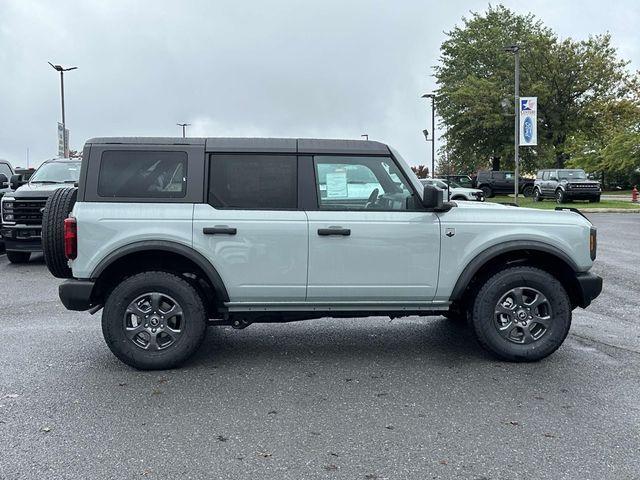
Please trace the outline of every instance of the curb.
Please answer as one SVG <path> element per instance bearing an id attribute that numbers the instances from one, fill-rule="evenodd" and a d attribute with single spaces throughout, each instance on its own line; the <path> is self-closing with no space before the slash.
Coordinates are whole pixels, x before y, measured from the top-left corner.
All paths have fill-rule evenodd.
<path id="1" fill-rule="evenodd" d="M 636 214 L 640 213 L 640 209 L 634 209 L 612 208 L 594 208 L 592 209 L 581 209 L 581 212 L 586 214 L 591 213 L 625 213 Z"/>

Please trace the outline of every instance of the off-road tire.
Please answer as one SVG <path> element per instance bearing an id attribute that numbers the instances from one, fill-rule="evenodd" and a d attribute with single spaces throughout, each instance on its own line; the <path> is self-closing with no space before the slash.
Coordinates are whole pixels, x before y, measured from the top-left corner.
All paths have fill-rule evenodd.
<path id="1" fill-rule="evenodd" d="M 492 198 L 494 195 L 493 189 L 491 187 L 484 185 L 486 186 L 482 186 L 481 189 L 483 193 L 485 198 Z"/>
<path id="2" fill-rule="evenodd" d="M 474 303 L 471 321 L 475 335 L 480 345 L 500 359 L 515 362 L 530 362 L 540 360 L 548 356 L 558 349 L 568 334 L 571 324 L 572 312 L 569 298 L 563 286 L 554 276 L 541 269 L 525 266 L 504 269 L 488 279 L 479 291 Z M 536 289 L 546 297 L 551 308 L 551 319 L 548 329 L 539 339 L 527 344 L 514 343 L 501 336 L 495 324 L 495 311 L 497 303 L 504 294 L 517 287 L 527 287 Z"/>
<path id="3" fill-rule="evenodd" d="M 73 187 L 69 188 L 61 188 L 54 191 L 47 201 L 44 208 L 42 222 L 42 245 L 45 262 L 51 274 L 57 278 L 72 278 L 72 272 L 68 265 L 64 250 L 64 221 L 72 210 L 77 198 L 77 188 Z"/>
<path id="4" fill-rule="evenodd" d="M 10 262 L 16 264 L 23 264 L 28 262 L 30 258 L 31 254 L 30 252 L 12 251 L 6 251 L 7 257 Z"/>
<path id="5" fill-rule="evenodd" d="M 567 200 L 565 192 L 561 189 L 557 189 L 555 193 L 555 197 L 556 201 L 558 204 L 562 204 L 567 202 Z"/>
<path id="6" fill-rule="evenodd" d="M 544 200 L 540 191 L 538 188 L 535 188 L 533 194 L 533 198 L 534 202 L 539 202 Z"/>
<path id="7" fill-rule="evenodd" d="M 533 195 L 534 187 L 531 185 L 525 185 L 522 192 L 525 197 L 530 197 Z"/>
<path id="8" fill-rule="evenodd" d="M 116 357 L 129 366 L 142 370 L 151 370 L 170 369 L 181 365 L 197 350 L 205 336 L 206 324 L 206 315 L 202 299 L 194 287 L 185 280 L 171 273 L 155 271 L 150 271 L 133 275 L 122 282 L 108 295 L 102 315 L 102 328 L 105 341 Z M 184 331 L 178 340 L 164 350 L 148 351 L 134 344 L 125 334 L 124 318 L 127 307 L 139 296 L 147 292 L 159 292 L 175 299 L 184 313 Z"/>

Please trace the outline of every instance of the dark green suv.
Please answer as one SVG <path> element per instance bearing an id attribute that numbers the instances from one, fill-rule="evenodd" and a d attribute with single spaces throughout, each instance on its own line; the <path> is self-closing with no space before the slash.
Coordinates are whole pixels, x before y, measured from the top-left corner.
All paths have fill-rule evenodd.
<path id="1" fill-rule="evenodd" d="M 546 198 L 554 199 L 559 203 L 565 203 L 572 200 L 587 200 L 591 202 L 599 202 L 601 193 L 600 183 L 598 181 L 590 180 L 582 169 L 547 169 L 538 171 L 536 179 L 534 183 L 534 201 L 541 201 Z"/>

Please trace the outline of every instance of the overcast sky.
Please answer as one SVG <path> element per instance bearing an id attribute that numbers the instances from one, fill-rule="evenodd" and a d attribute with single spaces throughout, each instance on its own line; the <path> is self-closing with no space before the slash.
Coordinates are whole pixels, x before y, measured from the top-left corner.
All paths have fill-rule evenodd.
<path id="1" fill-rule="evenodd" d="M 436 64 L 443 35 L 471 11 L 485 11 L 487 1 L 276 1 L 66 1 L 0 0 L 0 157 L 24 167 L 28 147 L 31 167 L 57 153 L 57 122 L 61 120 L 59 78 L 46 61 L 80 68 L 65 75 L 66 110 L 71 149 L 80 149 L 86 139 L 96 136 L 179 136 L 178 122 L 190 122 L 189 136 L 266 136 L 359 138 L 362 133 L 394 145 L 411 164 L 431 162 L 422 133 L 429 110 L 419 95 L 434 88 L 431 67 Z M 590 34 L 610 31 L 622 57 L 632 61 L 632 69 L 640 69 L 640 5 L 637 0 L 606 2 L 599 0 L 502 2 L 519 12 L 531 11 L 563 37 L 585 38 Z"/>

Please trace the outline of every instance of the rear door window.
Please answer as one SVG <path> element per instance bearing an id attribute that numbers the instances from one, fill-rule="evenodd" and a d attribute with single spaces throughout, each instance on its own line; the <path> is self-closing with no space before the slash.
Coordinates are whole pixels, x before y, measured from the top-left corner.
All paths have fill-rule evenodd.
<path id="1" fill-rule="evenodd" d="M 262 210 L 297 209 L 297 157 L 292 155 L 244 154 L 232 154 L 228 155 L 212 155 L 210 161 L 209 186 L 209 203 L 216 208 L 251 209 Z"/>
<path id="2" fill-rule="evenodd" d="M 98 195 L 102 197 L 159 198 L 181 198 L 186 195 L 187 157 L 187 152 L 149 151 L 125 151 L 109 150 L 102 153 L 98 182 Z"/>

